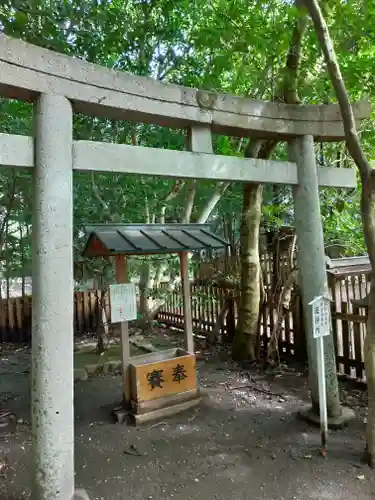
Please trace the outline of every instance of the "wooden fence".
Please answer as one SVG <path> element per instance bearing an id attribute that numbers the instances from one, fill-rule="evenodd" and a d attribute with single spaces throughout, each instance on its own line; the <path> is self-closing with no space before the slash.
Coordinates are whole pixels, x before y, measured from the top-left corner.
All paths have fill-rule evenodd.
<path id="1" fill-rule="evenodd" d="M 353 378 L 365 380 L 364 367 L 364 342 L 367 316 L 365 309 L 352 304 L 352 299 L 364 298 L 369 291 L 369 269 L 355 272 L 348 270 L 329 275 L 329 280 L 332 299 L 333 334 L 336 347 L 339 372 Z M 221 309 L 225 301 L 231 301 L 231 306 L 222 328 L 223 334 L 230 337 L 234 331 L 237 313 L 233 297 L 233 290 L 213 285 L 191 284 L 193 324 L 197 335 L 207 335 L 215 326 Z M 29 342 L 31 334 L 31 297 L 0 300 L 0 342 Z M 283 324 L 280 344 L 282 354 L 292 356 L 302 361 L 306 359 L 306 348 L 300 299 L 298 295 L 294 293 L 289 314 Z M 74 293 L 74 330 L 77 337 L 87 333 L 94 333 L 97 327 L 98 307 L 101 296 L 101 291 L 90 291 Z M 158 316 L 158 321 L 168 326 L 182 329 L 184 321 L 181 294 L 177 291 L 167 295 L 165 304 Z M 266 346 L 275 322 L 275 310 L 269 303 L 262 311 L 260 323 L 260 337 L 263 345 Z"/>
<path id="2" fill-rule="evenodd" d="M 191 289 L 193 325 L 196 334 L 205 336 L 211 332 L 216 325 L 221 310 L 225 301 L 231 301 L 229 312 L 223 323 L 222 334 L 229 339 L 233 336 L 238 313 L 233 296 L 233 291 L 216 286 L 208 285 L 192 284 Z M 301 302 L 298 295 L 293 295 L 289 315 L 287 315 L 283 324 L 280 340 L 281 352 L 286 355 L 296 356 L 300 359 L 306 359 L 306 346 L 302 316 Z M 184 319 L 182 307 L 182 295 L 177 291 L 168 294 L 165 304 L 158 315 L 158 321 L 168 326 L 183 329 L 184 325 Z M 266 347 L 275 323 L 275 308 L 267 304 L 262 309 L 259 328 L 259 334 L 262 345 Z"/>
<path id="3" fill-rule="evenodd" d="M 0 342 L 19 343 L 29 342 L 31 337 L 32 309 L 32 296 L 26 296 L 21 298 L 13 298 L 0 300 Z M 96 331 L 98 318 L 98 307 L 101 296 L 101 291 L 89 291 L 87 292 L 76 292 L 74 295 L 74 332 L 77 337 L 81 336 L 87 333 L 92 333 Z"/>
<path id="4" fill-rule="evenodd" d="M 328 274 L 332 305 L 332 316 L 333 334 L 337 357 L 337 365 L 339 373 L 361 380 L 365 381 L 364 362 L 364 341 L 366 333 L 367 312 L 366 308 L 353 305 L 352 300 L 364 299 L 369 292 L 370 284 L 370 267 L 361 263 L 348 265 L 341 269 L 331 270 Z M 205 335 L 214 328 L 220 311 L 225 301 L 232 291 L 213 286 L 192 285 L 192 309 L 195 332 L 199 334 Z M 280 345 L 282 354 L 291 355 L 301 361 L 306 360 L 306 348 L 301 301 L 298 295 L 294 294 L 291 304 L 290 313 L 286 316 L 282 329 Z M 183 318 L 181 297 L 178 291 L 168 295 L 166 303 L 159 315 L 159 320 L 169 326 L 183 328 L 184 318 Z M 260 322 L 260 337 L 263 345 L 266 347 L 275 322 L 275 308 L 268 303 L 263 309 Z M 263 260 L 266 290 L 270 288 L 273 274 L 273 265 L 271 257 Z M 227 316 L 224 325 L 224 333 L 232 332 L 236 319 L 236 312 Z M 281 272 L 285 269 L 283 265 Z"/>
<path id="5" fill-rule="evenodd" d="M 338 367 L 339 372 L 353 378 L 365 381 L 364 364 L 364 341 L 366 333 L 367 312 L 366 308 L 353 305 L 352 300 L 364 299 L 369 292 L 370 286 L 370 271 L 347 274 L 344 272 L 337 275 L 330 276 L 330 286 L 332 302 L 332 313 L 333 335 L 336 348 Z"/>

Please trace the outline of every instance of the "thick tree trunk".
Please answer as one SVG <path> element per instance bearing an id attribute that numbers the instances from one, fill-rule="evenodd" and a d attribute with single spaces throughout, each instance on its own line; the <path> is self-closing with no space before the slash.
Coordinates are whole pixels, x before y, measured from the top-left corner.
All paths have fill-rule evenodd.
<path id="1" fill-rule="evenodd" d="M 244 186 L 243 195 L 243 205 L 240 237 L 241 251 L 240 249 L 241 267 L 241 294 L 238 326 L 233 343 L 233 358 L 237 360 L 244 360 L 255 361 L 255 351 L 257 336 L 260 299 L 260 271 L 259 248 L 259 229 L 262 207 L 262 185 L 249 183 Z"/>
<path id="2" fill-rule="evenodd" d="M 259 245 L 259 227 L 261 215 L 262 187 L 258 185 L 249 184 L 244 187 L 244 209 L 241 227 L 241 294 L 238 325 L 233 344 L 233 359 L 247 359 L 254 362 L 256 356 L 256 345 L 259 332 L 259 317 L 261 297 Z M 306 23 L 306 16 L 300 16 L 297 20 L 293 30 L 292 38 L 286 61 L 283 78 L 281 84 L 281 90 L 274 99 L 293 104 L 299 103 L 297 92 L 297 76 L 301 53 L 301 43 Z M 277 144 L 275 140 L 263 141 L 252 140 L 248 144 L 244 156 L 248 157 L 265 159 L 269 158 Z M 299 7 L 298 0 L 294 3 Z"/>
<path id="3" fill-rule="evenodd" d="M 367 333 L 365 341 L 365 353 L 364 357 L 368 388 L 368 415 L 366 457 L 370 467 L 375 466 L 375 214 L 374 210 L 375 200 L 375 178 L 372 166 L 367 158 L 359 140 L 353 111 L 327 25 L 317 0 L 303 0 L 312 19 L 317 37 L 320 43 L 327 67 L 327 70 L 339 104 L 342 116 L 346 139 L 346 144 L 350 154 L 359 170 L 362 184 L 361 211 L 366 244 L 372 269 L 372 277 L 369 298 Z"/>
<path id="4" fill-rule="evenodd" d="M 372 276 L 369 295 L 367 329 L 364 348 L 364 361 L 367 381 L 368 401 L 368 421 L 366 431 L 366 459 L 368 464 L 371 468 L 375 468 L 375 187 L 374 170 L 370 171 L 367 180 L 362 175 L 362 185 L 361 208 L 366 244 L 368 249 L 372 270 Z"/>
<path id="5" fill-rule="evenodd" d="M 364 357 L 366 373 L 368 394 L 368 421 L 366 431 L 366 440 L 367 444 L 366 449 L 366 459 L 370 467 L 374 468 L 375 462 L 375 278 L 373 272 L 369 297 L 369 302 L 367 328 L 364 347 Z"/>

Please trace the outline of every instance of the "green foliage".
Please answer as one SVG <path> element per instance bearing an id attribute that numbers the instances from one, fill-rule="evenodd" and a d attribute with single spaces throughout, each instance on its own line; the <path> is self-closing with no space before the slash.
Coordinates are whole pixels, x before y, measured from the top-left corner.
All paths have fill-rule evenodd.
<path id="1" fill-rule="evenodd" d="M 290 3 L 283 0 L 188 1 L 184 0 L 138 0 L 101 2 L 88 0 L 5 0 L 0 9 L 0 27 L 3 32 L 36 44 L 112 68 L 183 85 L 225 91 L 258 99 L 269 99 L 274 97 L 289 47 L 292 28 L 297 12 Z M 164 210 L 167 222 L 180 221 L 186 201 L 186 185 L 172 200 L 168 197 L 175 184 L 174 180 L 119 175 L 74 173 L 74 190 L 75 252 L 79 254 L 83 241 L 82 228 L 85 223 L 110 221 L 129 222 L 159 221 Z M 338 0 L 327 0 L 324 5 L 328 22 L 337 47 L 344 78 L 353 100 L 369 95 L 374 101 L 375 47 L 375 6 L 370 2 L 342 2 Z M 181 150 L 185 147 L 185 136 L 182 131 L 149 125 L 89 118 L 76 113 L 74 120 L 74 135 L 76 139 L 89 139 Z M 345 253 L 356 254 L 364 251 L 357 193 L 322 190 L 322 211 L 327 245 L 342 244 Z M 11 227 L 19 226 L 15 234 L 0 235 L 2 260 L 2 267 L 14 274 L 29 266 L 31 223 L 31 179 L 29 173 L 16 172 L 16 202 L 11 207 Z M 302 103 L 325 103 L 334 99 L 314 33 L 310 27 L 304 42 L 298 90 Z M 268 225 L 293 224 L 291 188 L 267 187 L 264 191 L 264 222 Z M 229 221 L 235 236 L 238 236 L 242 199 L 241 185 L 233 184 L 226 191 L 212 212 L 209 220 L 219 232 Z M 30 135 L 32 130 L 32 106 L 3 98 L 0 102 L 0 132 Z M 342 146 L 334 144 L 316 148 L 318 160 L 326 166 L 340 162 L 344 166 L 351 166 Z M 241 156 L 246 142 L 229 137 L 215 136 L 213 141 L 216 154 Z M 212 182 L 199 182 L 191 220 L 196 221 L 217 186 Z M 3 195 L 0 199 L 0 226 L 9 207 L 9 190 L 14 174 L 3 169 L 0 178 Z M 374 156 L 375 137 L 373 122 L 363 124 L 361 133 L 366 152 Z M 274 157 L 286 159 L 285 147 L 279 146 Z"/>

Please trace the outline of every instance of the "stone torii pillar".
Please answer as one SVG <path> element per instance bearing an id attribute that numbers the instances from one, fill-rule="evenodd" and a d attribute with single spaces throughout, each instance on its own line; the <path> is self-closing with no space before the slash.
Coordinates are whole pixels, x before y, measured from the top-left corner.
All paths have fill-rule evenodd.
<path id="1" fill-rule="evenodd" d="M 35 162 L 33 190 L 33 293 L 32 342 L 32 383 L 31 387 L 32 409 L 33 461 L 33 499 L 38 500 L 70 500 L 74 498 L 85 498 L 82 491 L 74 493 L 74 429 L 73 394 L 73 211 L 72 176 L 73 167 L 72 154 L 72 109 L 69 100 L 63 96 L 42 94 L 39 98 L 35 108 Z"/>
<path id="2" fill-rule="evenodd" d="M 310 136 L 302 136 L 289 144 L 289 158 L 297 164 L 298 184 L 293 187 L 295 214 L 295 223 L 299 246 L 298 259 L 307 342 L 307 347 L 309 366 L 309 385 L 312 395 L 312 408 L 301 412 L 301 415 L 310 420 L 319 422 L 319 405 L 317 359 L 316 344 L 313 337 L 313 327 L 310 303 L 316 296 L 328 294 L 328 284 L 325 258 L 323 229 L 321 217 L 319 194 L 318 175 L 314 146 L 314 138 Z M 339 427 L 355 415 L 348 408 L 340 407 L 334 340 L 333 335 L 324 336 L 326 385 L 327 393 L 327 410 L 330 426 Z"/>

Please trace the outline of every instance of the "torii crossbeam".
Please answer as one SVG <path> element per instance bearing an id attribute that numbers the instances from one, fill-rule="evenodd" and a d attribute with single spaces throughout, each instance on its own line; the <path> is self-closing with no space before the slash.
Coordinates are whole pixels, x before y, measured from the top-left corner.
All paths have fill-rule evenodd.
<path id="1" fill-rule="evenodd" d="M 114 71 L 0 35 L 0 95 L 35 103 L 35 134 L 34 138 L 0 135 L 0 165 L 32 168 L 34 177 L 33 240 L 33 321 L 32 344 L 32 421 L 34 452 L 34 496 L 39 500 L 68 500 L 74 497 L 73 346 L 73 265 L 72 248 L 73 222 L 72 169 L 234 181 L 287 184 L 294 185 L 296 227 L 300 249 L 299 254 L 305 310 L 314 296 L 322 294 L 327 288 L 318 186 L 355 188 L 356 184 L 354 170 L 335 168 L 316 168 L 314 141 L 339 141 L 345 138 L 339 107 L 335 105 L 299 106 L 261 102 L 234 96 L 161 83 L 147 78 Z M 115 119 L 124 119 L 190 129 L 190 152 L 178 152 L 132 146 L 84 141 L 72 142 L 72 111 Z M 290 163 L 218 156 L 212 153 L 211 132 L 246 137 L 272 138 L 290 142 Z M 353 105 L 357 122 L 370 115 L 370 104 L 361 102 Z M 307 316 L 309 361 L 314 371 L 311 322 Z M 335 367 L 327 360 L 327 385 L 334 383 Z M 326 337 L 326 349 L 333 349 L 332 337 Z"/>

